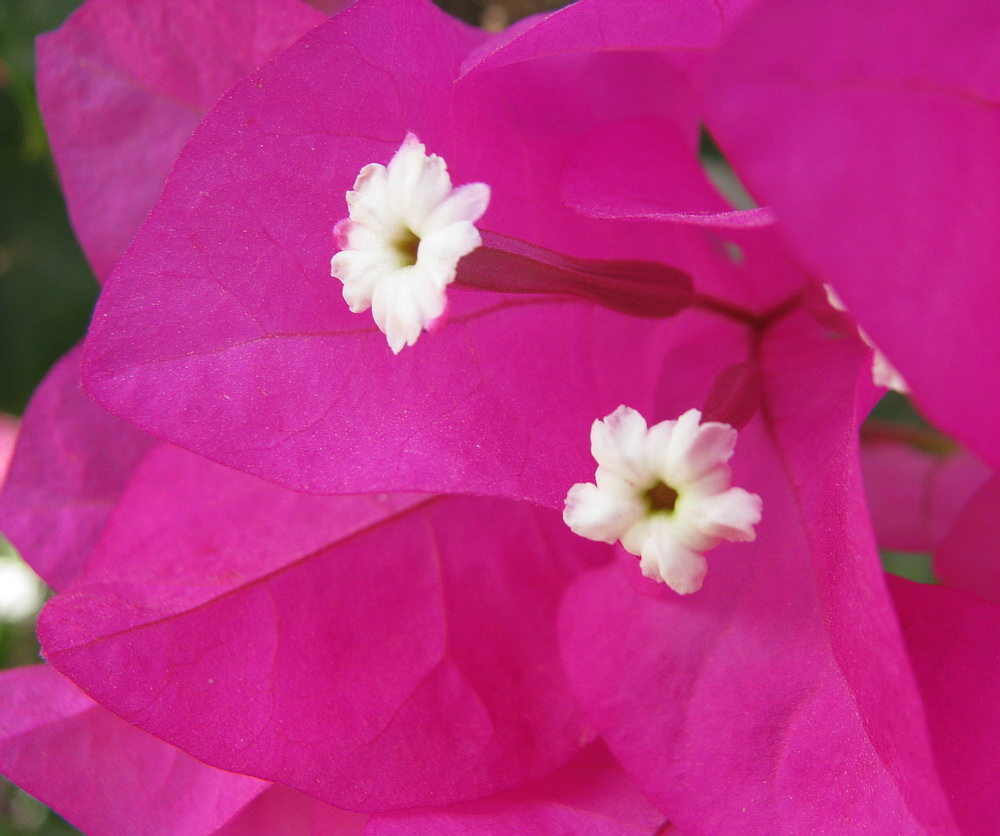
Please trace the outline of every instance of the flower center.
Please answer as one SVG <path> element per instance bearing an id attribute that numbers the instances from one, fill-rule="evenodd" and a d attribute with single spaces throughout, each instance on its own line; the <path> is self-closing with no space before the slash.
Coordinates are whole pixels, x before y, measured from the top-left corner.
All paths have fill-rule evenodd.
<path id="1" fill-rule="evenodd" d="M 400 266 L 403 267 L 413 266 L 417 263 L 420 240 L 419 236 L 407 227 L 404 227 L 393 242 L 393 246 L 400 259 Z"/>
<path id="2" fill-rule="evenodd" d="M 661 481 L 645 493 L 645 498 L 651 513 L 662 512 L 670 512 L 674 511 L 678 495 L 677 491 Z"/>

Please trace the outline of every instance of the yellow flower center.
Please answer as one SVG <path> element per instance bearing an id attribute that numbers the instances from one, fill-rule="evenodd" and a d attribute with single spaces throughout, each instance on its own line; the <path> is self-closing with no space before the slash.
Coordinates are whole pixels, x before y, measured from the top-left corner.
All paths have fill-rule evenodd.
<path id="1" fill-rule="evenodd" d="M 420 239 L 412 230 L 405 226 L 393 243 L 393 247 L 400 257 L 400 267 L 414 266 L 417 262 Z"/>

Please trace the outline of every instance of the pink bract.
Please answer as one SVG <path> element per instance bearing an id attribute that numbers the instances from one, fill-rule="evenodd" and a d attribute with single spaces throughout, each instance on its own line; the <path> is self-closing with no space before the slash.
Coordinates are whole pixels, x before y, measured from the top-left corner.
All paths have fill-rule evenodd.
<path id="1" fill-rule="evenodd" d="M 106 412 L 83 394 L 79 381 L 80 350 L 74 350 L 56 365 L 34 395 L 26 413 L 8 477 L 0 497 L 0 517 L 3 532 L 32 567 L 52 588 L 63 588 L 82 571 L 106 521 L 139 460 L 154 443 L 153 439 Z"/>
<path id="2" fill-rule="evenodd" d="M 733 466 L 736 481 L 762 496 L 765 516 L 754 544 L 722 545 L 710 555 L 709 577 L 700 593 L 684 600 L 658 591 L 634 590 L 617 566 L 584 575 L 564 599 L 561 616 L 564 659 L 584 705 L 600 734 L 650 798 L 687 833 L 824 831 L 836 820 L 840 832 L 955 832 L 947 802 L 940 789 L 928 741 L 921 733 L 923 714 L 884 584 L 862 499 L 855 436 L 871 376 L 808 317 L 796 315 L 772 328 L 760 353 L 764 388 L 760 413 L 742 432 Z"/>
<path id="3" fill-rule="evenodd" d="M 533 785 L 494 797 L 441 809 L 429 809 L 374 816 L 366 836 L 420 836 L 432 833 L 436 836 L 462 836 L 476 834 L 487 836 L 520 836 L 524 834 L 572 834 L 578 836 L 647 836 L 664 824 L 664 817 L 640 793 L 599 741 L 589 746 L 569 765 Z M 670 836 L 681 836 L 675 829 L 669 829 Z"/>
<path id="4" fill-rule="evenodd" d="M 882 548 L 907 552 L 933 552 L 938 548 L 969 501 L 990 477 L 993 472 L 974 456 L 961 449 L 921 450 L 919 438 L 911 444 L 904 436 L 880 435 L 876 429 L 865 437 L 860 451 L 866 494 L 877 541 Z"/>
<path id="5" fill-rule="evenodd" d="M 697 117 L 691 83 L 677 64 L 652 51 L 605 50 L 591 54 L 546 53 L 532 60 L 502 64 L 502 49 L 456 84 L 462 62 L 488 42 L 485 35 L 447 18 L 424 0 L 366 1 L 324 24 L 231 92 L 202 124 L 179 160 L 162 198 L 102 297 L 88 344 L 88 388 L 103 404 L 135 425 L 199 453 L 292 488 L 317 492 L 387 490 L 472 491 L 560 505 L 567 476 L 585 465 L 576 439 L 593 419 L 655 384 L 660 344 L 670 341 L 672 328 L 620 316 L 573 298 L 454 291 L 446 327 L 394 358 L 370 319 L 349 313 L 329 275 L 333 225 L 346 214 L 343 196 L 364 164 L 388 160 L 409 130 L 445 159 L 456 183 L 488 181 L 494 194 L 482 227 L 576 256 L 655 260 L 695 272 L 698 287 L 759 310 L 792 293 L 803 281 L 801 274 L 778 271 L 768 283 L 742 281 L 719 235 L 694 226 L 588 219 L 562 205 L 559 189 L 580 165 L 601 165 L 584 152 L 615 125 L 633 125 L 648 146 L 663 138 L 661 158 L 646 153 L 650 177 L 696 183 L 686 192 L 691 209 L 712 209 L 696 157 Z M 381 21 L 391 11 L 397 34 L 386 39 Z M 330 79 L 350 79 L 350 97 Z"/>
<path id="6" fill-rule="evenodd" d="M 1000 828 L 1000 795 L 997 791 L 996 751 L 1000 737 L 1000 719 L 996 710 L 996 696 L 1000 678 L 1000 608 L 959 590 L 923 585 L 890 577 L 889 581 L 915 673 L 920 686 L 941 779 L 963 834 L 970 836 L 988 836 Z"/>
<path id="7" fill-rule="evenodd" d="M 325 19 L 324 15 L 299 0 L 264 0 L 246 6 L 220 1 L 164 4 L 158 0 L 89 0 L 59 31 L 40 37 L 38 48 L 38 86 L 40 103 L 74 226 L 96 275 L 105 280 L 153 205 L 178 153 L 200 120 L 228 88 Z"/>
<path id="8" fill-rule="evenodd" d="M 997 560 L 1000 537 L 997 530 L 997 519 L 1000 512 L 1000 478 L 994 474 L 971 498 L 939 545 L 934 558 L 934 571 L 942 583 L 965 590 L 995 603 L 1000 603 L 1000 570 Z"/>
<path id="9" fill-rule="evenodd" d="M 720 50 L 709 91 L 708 125 L 756 198 L 772 206 L 786 236 L 818 279 L 832 284 L 876 344 L 905 377 L 924 414 L 995 467 L 1000 465 L 1000 451 L 995 416 L 1000 397 L 996 311 L 1000 302 L 1000 241 L 994 231 L 1000 226 L 1000 147 L 992 139 L 1000 130 L 997 74 L 1000 9 L 989 0 L 955 4 L 942 0 L 914 4 L 900 0 L 873 5 L 862 0 L 816 5 L 788 0 L 759 2 Z"/>
<path id="10" fill-rule="evenodd" d="M 14 417 L 0 413 L 0 487 L 4 483 L 11 461 L 19 427 L 19 421 Z"/>
<path id="11" fill-rule="evenodd" d="M 820 290 L 785 251 L 785 230 L 814 271 L 849 275 L 843 295 L 889 353 L 900 345 L 925 399 L 945 392 L 937 360 L 888 321 L 851 269 L 887 268 L 900 249 L 915 265 L 913 309 L 935 311 L 927 277 L 943 255 L 857 238 L 858 255 L 830 233 L 831 205 L 847 233 L 908 197 L 889 165 L 881 194 L 860 208 L 837 201 L 858 175 L 807 162 L 823 212 L 798 206 L 799 187 L 775 188 L 776 210 L 735 214 L 707 182 L 697 161 L 701 68 L 743 4 L 635 2 L 625 17 L 615 3 L 587 0 L 494 38 L 450 20 L 423 0 L 361 0 L 236 85 L 213 108 L 179 158 L 162 197 L 106 288 L 87 349 L 88 386 L 101 401 L 137 427 L 107 449 L 123 425 L 80 395 L 74 356 L 55 372 L 34 403 L 2 509 L 31 560 L 65 590 L 45 608 L 40 627 L 46 658 L 89 696 L 51 670 L 10 673 L 14 724 L 0 746 L 25 784 L 43 786 L 41 752 L 77 753 L 75 733 L 100 754 L 93 799 L 110 793 L 121 755 L 136 751 L 142 765 L 176 764 L 163 791 L 198 796 L 192 812 L 142 789 L 109 807 L 70 796 L 71 767 L 54 774 L 46 792 L 110 835 L 135 809 L 161 807 L 161 832 L 272 833 L 651 833 L 668 814 L 688 834 L 746 832 L 947 833 L 992 811 L 984 749 L 960 750 L 954 720 L 967 706 L 984 746 L 996 736 L 987 710 L 995 659 L 978 666 L 971 627 L 945 669 L 976 696 L 933 679 L 943 653 L 933 625 L 993 626 L 990 605 L 947 591 L 895 591 L 917 680 L 883 581 L 862 491 L 856 432 L 874 397 L 868 348 L 820 300 Z M 455 288 L 449 323 L 394 359 L 370 320 L 349 315 L 329 274 L 333 224 L 346 214 L 343 197 L 363 164 L 387 161 L 409 130 L 446 159 L 457 184 L 485 180 L 495 193 L 483 227 L 572 257 L 654 261 L 690 275 L 703 306 L 666 320 L 626 316 L 574 297 Z M 315 15 L 302 7 L 274 30 L 277 1 L 254 6 L 267 48 L 247 48 L 247 35 L 220 4 L 176 3 L 166 21 L 199 19 L 194 62 L 179 38 L 143 40 L 143 25 L 111 23 L 111 3 L 93 2 L 77 21 L 90 26 L 51 40 L 51 125 L 81 232 L 102 272 L 117 260 L 194 118 L 173 115 L 172 95 L 203 113 L 226 87 L 293 39 Z M 765 502 L 757 542 L 714 550 L 704 591 L 684 601 L 638 578 L 634 559 L 572 536 L 554 510 L 570 485 L 593 475 L 586 430 L 622 402 L 659 422 L 696 406 L 741 428 L 733 472 Z M 74 158 L 68 138 L 119 109 L 150 127 L 148 168 L 86 172 L 87 154 L 106 156 L 118 138 L 101 133 Z M 110 30 L 100 67 L 122 67 L 127 81 L 79 76 L 100 104 L 84 118 L 73 110 L 75 77 L 62 49 L 87 51 Z M 728 79 L 709 85 L 714 120 L 736 126 L 750 88 Z M 771 137 L 739 129 L 753 140 L 733 158 L 769 189 Z M 844 55 L 812 46 L 800 52 L 842 81 Z M 807 109 L 793 135 L 814 152 L 840 148 L 816 139 Z M 61 493 L 43 487 L 74 459 L 79 468 Z M 995 496 L 968 507 L 981 534 Z M 719 67 L 752 50 L 737 33 Z M 778 26 L 768 3 L 745 31 Z M 959 374 L 964 386 L 981 373 L 981 352 Z M 781 24 L 794 34 L 814 24 L 799 12 Z M 142 158 L 142 144 L 125 138 L 124 160 Z M 864 42 L 895 21 L 890 6 Z M 916 226 L 941 217 L 923 201 Z M 816 256 L 818 228 L 837 240 Z M 738 92 L 731 106 L 716 101 L 726 84 Z M 927 148 L 902 143 L 911 164 Z M 957 301 L 938 324 L 965 313 Z"/>
<path id="12" fill-rule="evenodd" d="M 215 2 L 197 4 L 90 0 L 57 31 L 39 38 L 38 83 L 40 102 L 76 230 L 99 279 L 106 278 L 147 215 L 177 155 L 194 127 L 226 89 L 324 19 L 323 15 L 298 0 L 261 0 L 249 10 Z M 34 398 L 27 419 L 29 430 L 20 442 L 10 484 L 0 503 L 5 532 L 50 586 L 61 588 L 79 572 L 134 465 L 154 441 L 93 404 L 79 389 L 79 352 L 74 351 L 58 364 Z M 339 0 L 316 5 L 328 14 L 347 4 Z M 98 460 L 89 452 L 95 448 L 107 451 Z"/>
<path id="13" fill-rule="evenodd" d="M 641 795 L 600 743 L 589 746 L 568 765 L 534 784 L 478 802 L 374 816 L 341 810 L 290 789 L 206 766 L 183 752 L 135 728 L 92 701 L 73 684 L 50 668 L 39 666 L 0 673 L 4 712 L 0 716 L 0 769 L 91 836 L 182 834 L 188 836 L 395 836 L 399 834 L 448 833 L 488 836 L 533 832 L 568 832 L 590 836 L 650 833 L 664 819 Z"/>
<path id="14" fill-rule="evenodd" d="M 133 477 L 119 516 L 113 516 L 84 577 L 68 593 L 71 606 L 83 596 L 99 618 L 80 618 L 75 628 L 100 626 L 158 606 L 175 611 L 218 596 L 242 574 L 264 571 L 274 578 L 288 549 L 319 550 L 313 537 L 326 511 L 339 505 L 356 528 L 393 503 L 405 512 L 408 503 L 434 503 L 433 497 L 319 498 L 292 494 L 162 445 L 139 467 L 116 455 L 121 423 L 79 398 L 72 356 L 50 378 L 26 419 L 30 444 L 21 453 L 23 483 L 35 461 L 54 471 L 71 463 L 83 473 L 98 474 L 104 465 L 111 480 L 95 495 L 92 477 L 69 482 L 60 517 L 89 520 L 88 525 L 66 525 L 67 532 L 86 532 L 94 526 L 89 497 L 98 495 L 109 506 L 119 480 Z M 125 724 L 52 671 L 41 669 L 5 673 L 1 693 L 6 724 L 0 737 L 0 768 L 91 834 L 114 836 L 133 826 L 131 818 L 141 817 L 150 833 L 316 836 L 363 833 L 367 816 L 345 812 L 296 792 L 202 765 L 179 750 Z M 468 833 L 495 833 L 501 822 L 540 822 L 608 836 L 662 820 L 611 761 L 590 753 L 566 772 L 499 797 L 443 810 L 416 810 L 397 813 L 386 824 L 389 833 L 416 832 L 453 825 Z M 487 640 L 477 631 L 456 641 L 496 648 L 507 615 L 519 631 L 537 626 L 541 575 L 534 569 L 521 596 L 530 618 L 517 617 L 517 608 L 506 607 L 489 623 Z M 518 665 L 533 664 L 541 631 L 530 634 L 531 651 L 488 659 L 506 690 L 516 686 Z M 381 605 L 398 606 L 408 596 L 419 609 L 426 591 L 409 568 L 397 574 L 399 594 Z M 47 498 L 39 486 L 17 496 L 21 512 L 46 524 Z M 489 590 L 473 595 L 476 618 L 489 618 Z M 310 720 L 335 725 L 325 698 Z M 355 654 L 373 640 L 372 631 L 362 630 L 365 643 L 351 651 L 349 642 L 334 651 L 343 662 L 343 652 Z M 207 652 L 212 653 L 233 625 L 214 628 Z M 445 712 L 447 725 L 458 733 L 468 730 L 454 710 Z M 323 618 L 312 620 L 294 633 L 307 638 L 321 628 Z M 63 548 L 88 545 L 91 534 L 60 539 Z M 554 659 L 530 676 L 561 677 Z M 377 680 L 380 663 L 357 670 L 361 679 Z M 246 800 L 263 792 L 219 830 L 214 828 Z M 551 685 L 531 709 L 537 716 L 540 702 L 559 697 Z M 241 645 L 261 631 L 254 623 L 236 640 Z M 136 683 L 115 678 L 120 698 Z M 518 538 L 525 543 L 543 531 L 531 526 Z M 524 765 L 527 750 L 519 747 L 510 763 Z M 245 713 L 248 690 L 240 689 L 239 717 Z M 526 714 L 514 707 L 518 729 L 525 729 Z M 574 544 L 567 571 L 582 557 Z M 389 625 L 382 628 L 397 638 L 408 634 Z M 128 781 L 142 780 L 142 787 L 130 792 Z M 215 717 L 215 734 L 229 717 Z M 559 525 L 554 539 L 571 537 Z M 58 432 L 72 418 L 71 435 Z M 185 551 L 198 565 L 183 565 Z M 199 517 L 207 522 L 199 528 L 188 523 Z M 118 613 L 102 613 L 101 600 Z M 326 594 L 323 611 L 336 606 Z M 489 699 L 497 724 L 497 699 Z M 50 758 L 62 752 L 57 771 Z M 261 507 L 270 509 L 270 519 L 260 517 Z M 135 562 L 144 553 L 158 560 Z M 293 736 L 288 747 L 305 746 Z M 357 589 L 342 590 L 355 601 Z M 191 584 L 177 583 L 186 571 Z M 142 583 L 143 565 L 152 574 Z M 253 674 L 244 666 L 240 681 Z M 82 564 L 65 567 L 78 574 Z M 542 743 L 547 758 L 554 748 Z M 462 619 L 454 607 L 449 618 Z"/>
<path id="15" fill-rule="evenodd" d="M 579 0 L 549 15 L 533 17 L 520 22 L 467 57 L 462 66 L 462 76 L 489 71 L 542 58 L 576 53 L 585 58 L 601 52 L 644 51 L 667 57 L 686 73 L 694 72 L 715 47 L 723 34 L 739 20 L 754 0 L 718 0 L 714 2 L 699 0 L 680 0 L 667 4 L 654 0 L 629 0 L 627 14 L 622 14 L 622 5 L 604 0 Z"/>
<path id="16" fill-rule="evenodd" d="M 270 786 L 213 835 L 216 836 L 272 836 L 277 833 L 283 836 L 365 836 L 372 817 L 366 814 L 342 810 L 278 784 Z"/>
<path id="17" fill-rule="evenodd" d="M 76 686 L 50 668 L 39 666 L 0 672 L 0 693 L 4 702 L 0 718 L 0 763 L 3 773 L 44 802 L 54 806 L 79 827 L 92 834 L 134 833 L 138 836 L 160 836 L 177 833 L 192 836 L 212 833 L 268 786 L 262 781 L 209 768 L 189 755 L 139 731 L 90 700 Z"/>
<path id="18" fill-rule="evenodd" d="M 495 499 L 422 496 L 321 497 L 295 493 L 162 445 L 137 470 L 80 579 L 45 607 L 38 626 L 46 658 L 109 709 L 212 765 L 284 783 L 341 807 L 374 811 L 478 798 L 538 778 L 572 758 L 588 735 L 558 660 L 554 615 L 563 588 L 587 566 L 606 559 L 597 544 L 579 544 L 555 512 Z"/>

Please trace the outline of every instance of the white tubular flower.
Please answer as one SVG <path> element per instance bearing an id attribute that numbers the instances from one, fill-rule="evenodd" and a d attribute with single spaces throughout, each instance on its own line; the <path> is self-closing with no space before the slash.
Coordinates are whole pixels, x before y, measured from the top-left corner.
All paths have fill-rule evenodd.
<path id="1" fill-rule="evenodd" d="M 445 161 L 437 155 L 427 155 L 423 144 L 411 132 L 386 167 L 376 163 L 366 165 L 358 175 L 353 190 L 346 193 L 349 217 L 336 224 L 335 233 L 340 251 L 331 259 L 331 275 L 342 280 L 344 297 L 353 313 L 372 309 L 374 319 L 395 354 L 405 345 L 414 345 L 422 330 L 430 328 L 446 310 L 446 287 L 455 279 L 457 262 L 481 244 L 481 236 L 473 224 L 485 213 L 490 197 L 489 186 L 480 182 L 453 188 Z"/>
<path id="2" fill-rule="evenodd" d="M 648 428 L 643 416 L 631 408 L 622 405 L 609 416 L 592 424 L 591 448 L 598 465 L 595 484 L 581 483 L 572 486 L 565 500 L 564 520 L 575 533 L 593 540 L 613 543 L 619 540 L 627 551 L 640 557 L 640 569 L 645 576 L 668 585 L 682 595 L 699 590 L 708 568 L 703 554 L 723 541 L 752 541 L 755 537 L 753 526 L 761 520 L 761 497 L 731 485 L 731 469 L 727 463 L 733 454 L 738 432 L 733 427 L 719 422 L 701 423 L 701 412 L 692 408 L 674 421 L 665 421 Z"/>
<path id="3" fill-rule="evenodd" d="M 0 623 L 14 623 L 25 620 L 37 614 L 44 601 L 44 587 L 37 575 L 0 539 Z"/>

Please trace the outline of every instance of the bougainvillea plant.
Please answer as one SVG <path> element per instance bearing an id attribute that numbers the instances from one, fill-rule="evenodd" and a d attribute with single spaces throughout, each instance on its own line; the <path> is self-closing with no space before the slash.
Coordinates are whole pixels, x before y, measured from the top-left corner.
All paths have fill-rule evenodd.
<path id="1" fill-rule="evenodd" d="M 225 4 L 93 1 L 41 47 L 42 98 L 78 232 L 106 284 L 86 345 L 54 370 L 29 408 L 0 510 L 0 524 L 57 594 L 38 621 L 47 666 L 3 673 L 0 767 L 90 833 L 667 833 L 993 833 L 1000 816 L 994 777 L 999 656 L 991 510 L 996 507 L 992 332 L 996 158 L 990 80 L 1000 19 L 985 3 L 830 4 L 807 11 L 788 0 L 743 3 L 586 0 L 492 36 L 454 21 L 424 0 L 362 0 L 323 12 L 290 2 L 258 2 L 249 24 Z M 921 408 L 987 465 L 928 431 L 920 452 L 903 432 L 867 440 L 864 473 L 859 426 L 883 391 L 872 363 L 880 355 L 897 368 Z M 706 124 L 763 208 L 735 209 L 707 179 L 698 150 Z M 874 535 L 891 548 L 934 550 L 945 586 L 885 580 Z M 894 493 L 901 472 L 922 490 Z"/>

